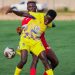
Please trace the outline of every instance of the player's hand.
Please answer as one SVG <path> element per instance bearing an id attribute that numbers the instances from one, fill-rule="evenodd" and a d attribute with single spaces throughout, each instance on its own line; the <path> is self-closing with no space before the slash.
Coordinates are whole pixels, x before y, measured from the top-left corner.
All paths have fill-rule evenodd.
<path id="1" fill-rule="evenodd" d="M 8 8 L 8 9 L 5 14 L 11 13 L 12 12 L 12 8 Z"/>
<path id="2" fill-rule="evenodd" d="M 21 27 L 17 27 L 16 30 L 19 35 L 20 35 L 22 31 Z"/>

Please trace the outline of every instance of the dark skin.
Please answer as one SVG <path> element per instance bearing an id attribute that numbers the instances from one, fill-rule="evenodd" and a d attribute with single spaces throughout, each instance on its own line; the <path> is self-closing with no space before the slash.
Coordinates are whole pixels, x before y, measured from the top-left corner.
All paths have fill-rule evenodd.
<path id="1" fill-rule="evenodd" d="M 50 64 L 50 67 L 49 67 L 49 64 L 48 63 L 47 69 L 51 67 L 52 68 L 54 69 L 57 66 L 58 62 L 57 59 L 54 53 L 50 51 L 49 52 L 48 54 L 46 54 L 46 56 L 48 58 L 48 60 L 50 60 L 51 61 L 51 63 L 53 63 L 53 64 Z M 33 11 L 33 12 L 36 12 L 36 8 L 38 8 L 36 7 L 36 3 L 35 2 L 29 3 L 27 4 L 28 11 Z M 12 12 L 15 13 L 16 15 L 18 15 L 18 16 L 23 16 L 23 17 L 26 17 L 27 16 L 27 17 L 30 17 L 30 18 L 34 16 L 32 16 L 29 13 L 25 13 L 25 12 L 16 12 L 16 11 L 9 11 L 9 12 Z M 36 68 L 37 62 L 38 62 L 38 57 L 36 55 L 33 55 L 33 60 L 31 65 L 31 69 L 33 67 Z M 26 55 L 27 56 L 27 52 L 24 52 L 22 51 L 23 54 L 20 54 L 24 56 L 21 56 L 21 59 L 22 59 L 22 57 L 25 57 L 24 55 Z M 47 25 L 47 21 L 48 21 L 49 24 L 49 21 L 52 21 L 51 18 L 47 17 L 45 17 L 50 19 L 45 21 L 45 24 Z M 25 64 L 26 63 L 27 59 L 23 59 L 23 61 L 20 62 L 20 63 L 24 63 Z M 22 64 L 22 66 L 19 66 L 19 68 L 22 68 L 23 67 L 23 64 Z M 40 56 L 42 56 L 42 54 L 41 55 L 39 55 L 39 58 L 41 59 L 41 57 Z M 46 69 L 46 64 L 47 64 L 47 62 L 45 63 L 45 69 Z M 53 58 L 51 57 L 51 53 L 53 55 Z M 45 59 L 45 57 L 43 59 Z M 47 61 L 47 59 L 46 60 Z M 7 12 L 8 13 L 8 12 Z M 54 61 L 53 61 L 54 60 Z M 43 61 L 44 62 L 44 61 Z M 54 65 L 55 64 L 55 65 Z"/>
<path id="2" fill-rule="evenodd" d="M 37 7 L 36 6 L 36 2 L 28 2 L 27 5 L 27 10 L 32 12 L 36 12 Z"/>

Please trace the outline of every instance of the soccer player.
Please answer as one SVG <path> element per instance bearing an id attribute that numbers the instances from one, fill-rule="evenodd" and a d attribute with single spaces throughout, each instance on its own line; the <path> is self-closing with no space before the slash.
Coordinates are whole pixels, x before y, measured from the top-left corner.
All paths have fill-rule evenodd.
<path id="1" fill-rule="evenodd" d="M 55 56 L 54 52 L 52 50 L 49 50 L 48 44 L 46 44 L 46 41 L 45 38 L 43 36 L 44 36 L 44 33 L 42 33 L 41 37 L 40 37 L 43 42 L 42 43 L 45 46 L 45 49 L 46 49 L 46 55 L 47 55 L 47 57 L 49 57 L 52 58 L 53 61 L 52 62 L 54 62 L 54 60 L 53 59 L 55 59 L 54 55 Z M 31 65 L 31 68 L 30 68 L 30 75 L 36 75 L 36 66 L 37 66 L 37 62 L 38 62 L 37 57 L 35 55 L 33 55 L 33 60 Z M 26 27 L 27 24 L 30 20 L 29 18 L 24 18 L 24 20 L 22 21 L 22 27 Z M 52 66 L 51 66 L 53 64 L 53 65 L 56 65 L 56 64 L 52 63 L 50 65 L 51 68 L 54 69 L 56 67 L 52 68 Z M 52 14 L 53 13 L 53 10 L 50 10 L 50 14 Z M 47 25 L 48 28 L 50 25 Z M 44 75 L 47 75 L 45 72 Z M 46 18 L 45 18 L 45 21 L 46 21 Z M 45 22 L 45 24 L 48 24 Z M 49 53 L 47 54 L 47 53 Z M 48 18 L 47 19 L 48 19 Z M 52 24 L 51 24 L 52 25 Z M 42 37 L 43 37 L 43 38 Z M 48 59 L 48 58 L 47 58 Z M 50 60 L 51 61 L 51 60 Z"/>
<path id="2" fill-rule="evenodd" d="M 50 66 L 52 67 L 53 70 L 58 65 L 58 60 L 54 52 L 52 51 L 51 47 L 49 47 L 49 45 L 48 45 L 44 36 L 45 35 L 45 33 L 42 33 L 40 38 L 41 38 L 41 40 L 46 50 L 46 55 L 48 59 L 51 62 Z M 38 8 L 36 7 L 36 2 L 35 1 L 30 1 L 28 2 L 27 7 L 28 8 L 28 11 L 34 11 L 35 12 L 36 10 L 35 8 Z M 35 13 L 31 13 L 31 15 L 33 15 L 34 17 L 39 18 L 40 17 L 40 15 L 38 16 Z M 41 22 L 43 22 L 43 19 L 41 18 L 40 20 L 41 20 Z M 48 24 L 48 26 L 51 26 L 51 23 Z M 41 14 L 43 18 L 43 15 L 45 15 L 44 13 L 43 15 Z M 52 11 L 51 13 L 53 15 Z M 33 59 L 35 60 L 34 58 Z"/>
<path id="3" fill-rule="evenodd" d="M 50 66 L 49 65 L 48 60 L 47 60 L 45 52 L 44 47 L 42 44 L 41 40 L 40 39 L 40 35 L 46 30 L 48 23 L 50 23 L 56 16 L 56 12 L 54 11 L 52 11 L 53 15 L 51 15 L 51 13 L 50 9 L 45 17 L 45 25 L 44 22 L 42 24 L 40 20 L 39 22 L 39 19 L 31 19 L 28 24 L 22 31 L 20 39 L 20 44 L 19 42 L 20 48 L 20 50 L 19 51 L 21 55 L 21 60 L 18 64 L 16 68 L 15 73 L 14 75 L 20 75 L 20 73 L 24 65 L 26 64 L 28 53 L 30 51 L 35 55 L 38 60 L 38 56 L 39 57 L 44 65 L 46 73 L 48 74 L 46 75 L 53 75 L 53 72 Z"/>
<path id="4" fill-rule="evenodd" d="M 51 47 L 50 48 L 46 41 L 45 36 L 44 38 L 45 33 L 42 33 L 41 37 L 40 37 L 43 45 L 44 45 L 46 51 L 46 55 L 48 59 L 51 63 L 50 65 L 52 68 L 53 70 L 58 64 L 58 60 L 55 54 L 52 50 Z M 35 5 L 35 2 L 33 1 L 29 2 L 28 3 L 28 10 L 30 11 L 34 11 L 32 6 Z M 33 57 L 32 65 L 34 66 L 34 64 L 36 59 L 37 58 Z M 30 73 L 31 73 L 35 70 L 36 72 L 36 70 L 31 68 Z M 35 14 L 36 13 L 33 14 L 36 18 Z M 50 23 L 49 26 L 52 26 Z M 37 17 L 39 17 L 38 15 Z M 40 18 L 40 20 L 41 20 L 41 19 Z M 32 66 L 31 65 L 31 67 L 32 67 Z"/>
<path id="5" fill-rule="evenodd" d="M 42 42 L 45 47 L 46 50 L 46 54 L 48 58 L 51 62 L 50 66 L 54 69 L 57 65 L 58 64 L 58 61 L 53 51 L 51 50 L 51 48 L 48 47 L 48 44 L 46 42 L 44 37 L 44 32 L 41 37 Z M 32 1 L 33 2 L 27 3 L 31 5 L 31 4 L 34 4 L 35 5 L 35 2 Z M 35 57 L 33 58 L 33 61 L 34 61 L 33 63 L 35 62 L 35 59 L 34 59 Z M 32 6 L 28 10 L 31 10 L 32 11 L 32 8 L 31 8 Z M 32 71 L 32 69 L 30 71 Z M 34 16 L 36 17 L 35 15 Z M 38 18 L 38 17 L 37 18 Z M 33 64 L 34 65 L 34 64 Z"/>

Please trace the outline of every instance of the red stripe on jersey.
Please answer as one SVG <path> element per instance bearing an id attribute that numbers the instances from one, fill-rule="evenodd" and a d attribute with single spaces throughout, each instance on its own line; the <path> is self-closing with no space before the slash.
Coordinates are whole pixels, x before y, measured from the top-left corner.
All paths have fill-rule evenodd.
<path id="1" fill-rule="evenodd" d="M 28 23 L 31 19 L 32 18 L 25 17 L 22 21 L 22 26 L 25 25 L 29 24 Z"/>
<path id="2" fill-rule="evenodd" d="M 40 38 L 43 45 L 46 51 L 46 55 L 49 51 L 50 50 L 51 51 L 52 50 L 50 46 L 48 44 L 44 36 L 45 33 L 42 33 Z"/>
<path id="3" fill-rule="evenodd" d="M 46 47 L 50 47 L 49 46 L 44 36 L 45 33 L 42 33 L 40 38 L 42 42 L 42 43 L 46 50 Z"/>

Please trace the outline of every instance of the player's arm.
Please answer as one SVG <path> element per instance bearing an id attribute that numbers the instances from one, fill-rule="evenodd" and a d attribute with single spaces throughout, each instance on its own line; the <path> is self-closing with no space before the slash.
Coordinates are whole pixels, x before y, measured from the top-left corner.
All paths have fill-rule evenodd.
<path id="1" fill-rule="evenodd" d="M 6 13 L 6 14 L 11 13 L 13 13 L 17 15 L 18 16 L 27 17 L 35 19 L 35 17 L 34 17 L 27 12 L 19 11 L 13 10 L 13 8 L 10 8 Z"/>

